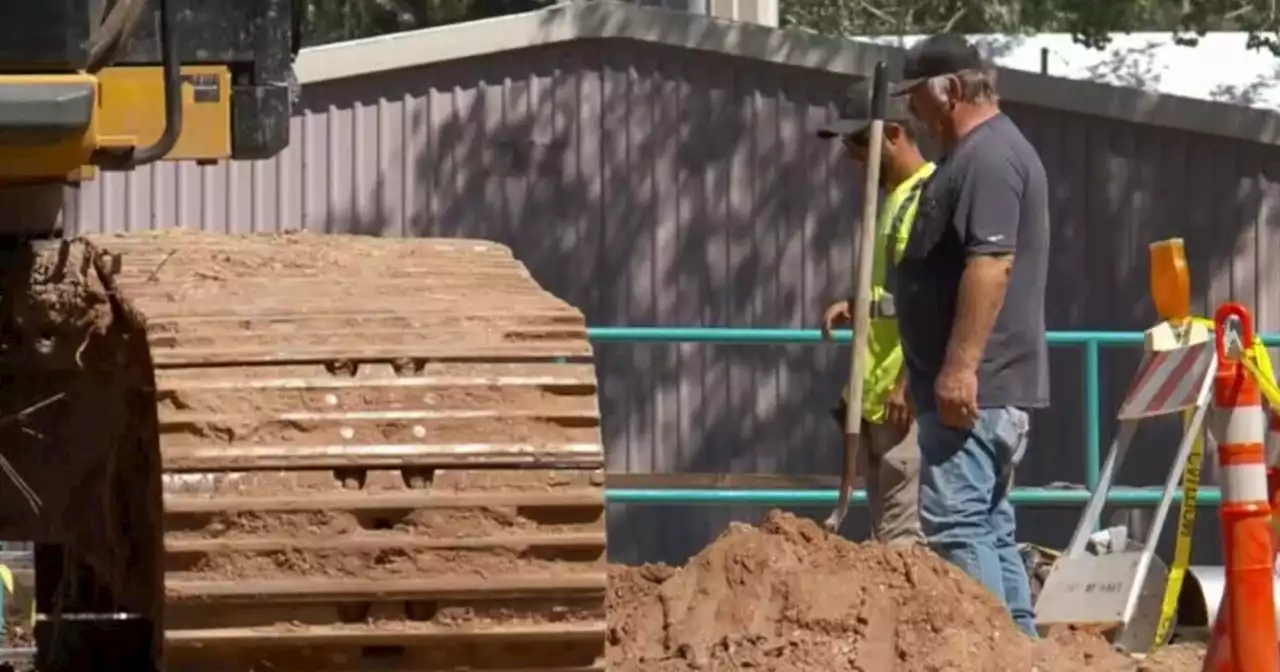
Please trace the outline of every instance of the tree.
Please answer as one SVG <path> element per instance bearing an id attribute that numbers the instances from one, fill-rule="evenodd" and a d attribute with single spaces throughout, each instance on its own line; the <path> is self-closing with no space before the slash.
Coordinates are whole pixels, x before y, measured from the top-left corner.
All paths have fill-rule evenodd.
<path id="1" fill-rule="evenodd" d="M 783 20 L 786 25 L 839 36 L 953 32 L 972 33 L 1005 33 L 1068 32 L 1083 45 L 1102 49 L 1110 42 L 1109 33 L 1141 31 L 1171 31 L 1181 43 L 1194 44 L 1197 37 L 1214 30 L 1236 30 L 1249 32 L 1251 48 L 1268 48 L 1280 56 L 1280 20 L 1275 0 L 783 0 Z"/>
<path id="2" fill-rule="evenodd" d="M 1249 32 L 1251 48 L 1268 48 L 1280 56 L 1280 0 L 781 0 L 784 25 L 835 35 L 894 35 L 942 32 L 1026 34 L 1040 32 L 1069 32 L 1081 43 L 1098 49 L 1107 45 L 1113 32 L 1171 31 L 1181 43 L 1194 44 L 1197 36 L 1211 30 L 1235 30 Z M 305 0 L 304 42 L 307 46 L 527 11 L 553 4 L 558 0 Z"/>
<path id="3" fill-rule="evenodd" d="M 309 46 L 435 26 L 526 11 L 553 4 L 555 0 L 307 0 L 303 28 L 303 44 Z"/>

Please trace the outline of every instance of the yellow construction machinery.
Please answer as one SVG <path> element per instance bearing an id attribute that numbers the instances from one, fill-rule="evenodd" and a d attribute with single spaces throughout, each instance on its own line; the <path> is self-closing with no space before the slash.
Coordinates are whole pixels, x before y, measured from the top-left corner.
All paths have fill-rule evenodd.
<path id="1" fill-rule="evenodd" d="M 581 313 L 540 289 L 507 248 L 479 240 L 406 240 L 295 235 L 236 237 L 183 232 L 63 238 L 60 217 L 66 184 L 157 160 L 267 159 L 287 146 L 302 3 L 292 0 L 42 0 L 0 3 L 0 472 L 0 539 L 35 541 L 37 670 L 305 671 L 370 670 L 597 670 L 603 663 L 606 572 L 602 454 L 594 367 Z"/>

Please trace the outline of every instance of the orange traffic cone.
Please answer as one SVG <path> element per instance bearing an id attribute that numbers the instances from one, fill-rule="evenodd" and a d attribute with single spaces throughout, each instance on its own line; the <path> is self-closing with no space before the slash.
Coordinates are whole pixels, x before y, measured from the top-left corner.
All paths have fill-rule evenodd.
<path id="1" fill-rule="evenodd" d="M 1204 665 L 1203 672 L 1235 672 L 1237 668 L 1232 659 L 1232 648 L 1230 634 L 1230 616 L 1231 610 L 1228 604 L 1229 593 L 1224 591 L 1223 600 L 1219 607 L 1213 627 Z M 1267 486 L 1270 493 L 1273 548 L 1280 548 L 1280 467 L 1272 466 L 1267 469 Z M 1274 411 L 1271 415 L 1274 423 Z"/>
<path id="2" fill-rule="evenodd" d="M 1274 463 L 1268 466 L 1267 475 L 1267 486 L 1270 493 L 1271 509 L 1272 539 L 1273 545 L 1280 553 L 1280 466 Z"/>
<path id="3" fill-rule="evenodd" d="M 1217 616 L 1213 625 L 1204 663 L 1201 672 L 1236 672 L 1232 657 L 1232 645 L 1229 632 L 1229 597 L 1224 590 L 1224 595 L 1218 609 Z"/>
<path id="4" fill-rule="evenodd" d="M 1266 459 L 1267 417 L 1263 411 L 1259 386 L 1235 356 L 1227 356 L 1224 323 L 1234 317 L 1240 322 L 1243 345 L 1253 342 L 1252 322 L 1248 312 L 1239 304 L 1225 304 L 1216 313 L 1218 364 L 1214 385 L 1214 398 L 1222 497 L 1221 514 L 1225 565 L 1226 585 L 1203 668 L 1203 672 L 1275 672 L 1280 669 L 1280 644 L 1277 640 L 1274 588 L 1275 546 L 1272 534 L 1270 495 Z"/>

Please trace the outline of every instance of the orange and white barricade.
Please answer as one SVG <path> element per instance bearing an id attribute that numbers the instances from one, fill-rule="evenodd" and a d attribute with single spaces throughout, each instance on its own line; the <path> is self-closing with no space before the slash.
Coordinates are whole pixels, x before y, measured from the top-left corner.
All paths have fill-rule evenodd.
<path id="1" fill-rule="evenodd" d="M 1280 645 L 1278 641 L 1274 591 L 1275 545 L 1272 531 L 1266 443 L 1268 423 L 1258 382 L 1243 364 L 1246 349 L 1254 341 L 1250 314 L 1239 304 L 1223 304 L 1215 316 L 1217 365 L 1214 377 L 1214 435 L 1217 440 L 1222 502 L 1220 511 L 1224 549 L 1226 588 L 1214 625 L 1203 672 L 1274 672 L 1280 669 Z"/>
<path id="2" fill-rule="evenodd" d="M 1112 644 L 1131 653 L 1147 652 L 1157 637 L 1160 622 L 1149 615 L 1160 614 L 1170 572 L 1154 552 L 1210 406 L 1217 358 L 1208 328 L 1202 328 L 1203 341 L 1150 344 L 1116 416 L 1120 424 L 1099 474 L 1098 482 L 1082 512 L 1070 542 L 1048 575 L 1035 605 L 1038 627 L 1047 630 L 1062 626 L 1087 626 L 1107 631 Z M 1143 539 L 1130 540 L 1116 528 L 1102 532 L 1104 544 L 1098 545 L 1096 531 L 1114 481 L 1131 448 L 1143 453 L 1143 461 L 1151 462 L 1153 446 L 1132 446 L 1139 422 L 1186 414 L 1185 432 L 1169 464 L 1160 500 L 1154 509 L 1151 523 Z M 1160 450 L 1159 459 L 1167 459 L 1168 450 Z"/>

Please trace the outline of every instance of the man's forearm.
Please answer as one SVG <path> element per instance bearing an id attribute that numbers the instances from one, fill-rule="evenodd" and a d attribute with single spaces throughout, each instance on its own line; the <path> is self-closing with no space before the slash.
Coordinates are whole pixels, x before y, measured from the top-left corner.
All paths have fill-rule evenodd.
<path id="1" fill-rule="evenodd" d="M 974 255 L 969 257 L 962 276 L 957 298 L 957 309 L 947 348 L 945 366 L 957 369 L 975 371 L 982 359 L 985 348 L 998 315 L 1002 306 L 1008 283 L 1013 259 L 1013 255 Z"/>

